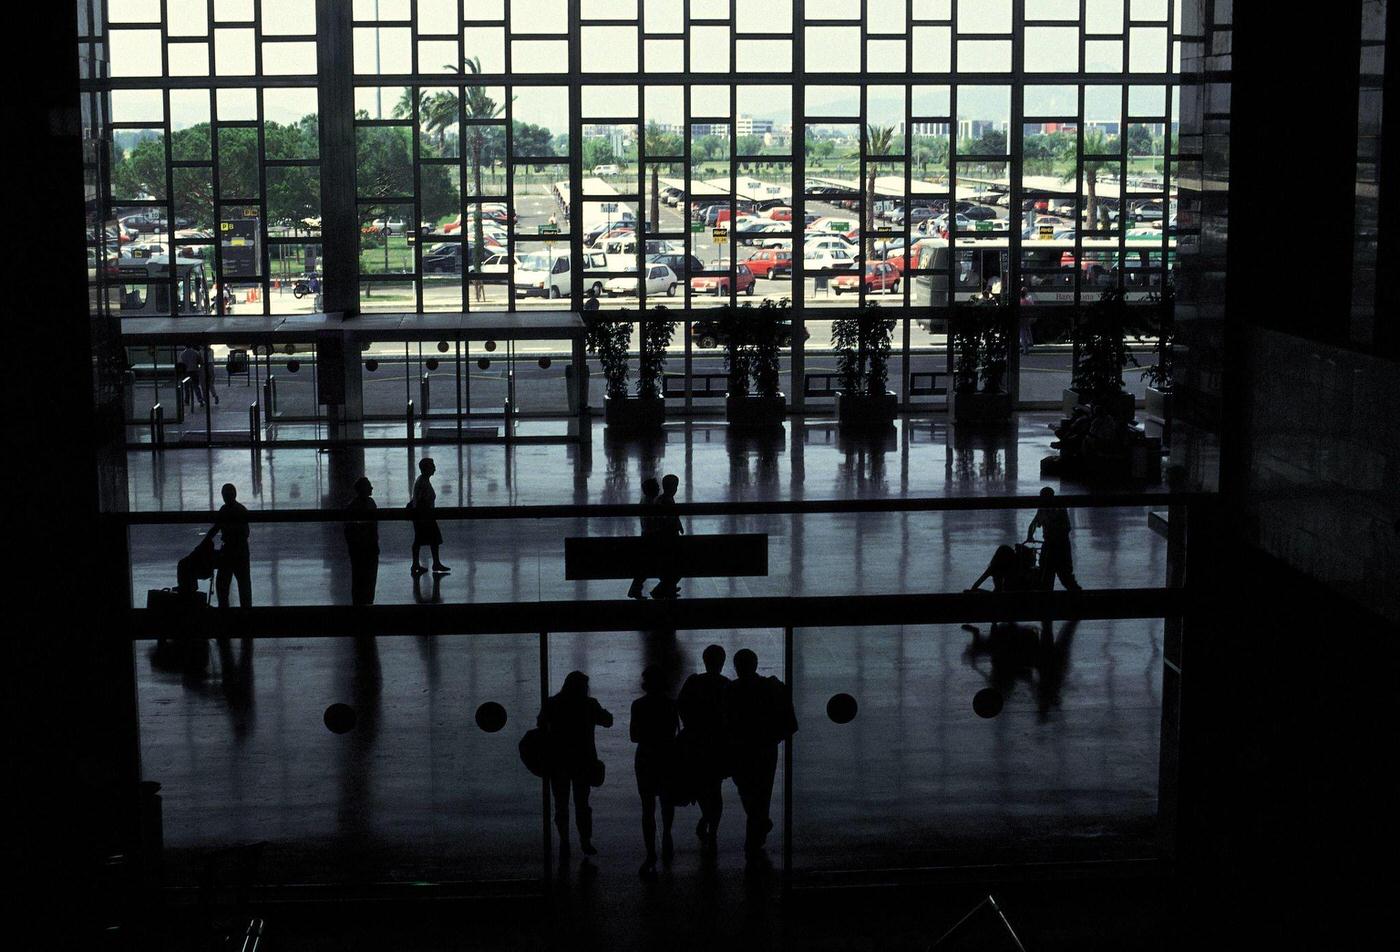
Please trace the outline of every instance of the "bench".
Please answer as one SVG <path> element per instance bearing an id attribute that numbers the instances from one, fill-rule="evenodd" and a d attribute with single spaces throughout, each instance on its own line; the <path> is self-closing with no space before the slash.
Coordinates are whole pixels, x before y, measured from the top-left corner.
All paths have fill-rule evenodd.
<path id="1" fill-rule="evenodd" d="M 570 581 L 631 579 L 637 577 L 656 577 L 659 571 L 685 578 L 759 576 L 768 576 L 768 537 L 766 533 L 689 535 L 656 538 L 636 536 L 606 537 L 569 537 L 565 539 L 565 578 Z"/>
<path id="2" fill-rule="evenodd" d="M 663 378 L 663 398 L 703 397 L 724 397 L 728 391 L 728 373 L 692 373 L 690 386 L 686 386 L 685 374 L 665 374 Z"/>
<path id="3" fill-rule="evenodd" d="M 804 378 L 804 395 L 811 397 L 834 397 L 837 392 L 836 382 L 840 379 L 840 375 L 833 373 L 805 373 Z"/>
<path id="4" fill-rule="evenodd" d="M 939 379 L 947 376 L 946 372 L 911 372 L 909 376 L 909 396 L 934 396 L 947 394 L 947 385 L 939 385 Z"/>

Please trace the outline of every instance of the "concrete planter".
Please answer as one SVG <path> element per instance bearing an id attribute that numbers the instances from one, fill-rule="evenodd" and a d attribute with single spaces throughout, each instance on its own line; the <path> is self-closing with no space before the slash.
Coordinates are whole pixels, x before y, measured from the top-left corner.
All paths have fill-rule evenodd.
<path id="1" fill-rule="evenodd" d="M 949 393 L 950 414 L 955 424 L 964 425 L 1001 425 L 1010 422 L 1013 407 L 1011 394 L 1004 392 L 987 392 L 983 391 L 955 392 Z"/>
<path id="2" fill-rule="evenodd" d="M 1149 386 L 1146 392 L 1145 409 L 1144 432 L 1147 436 L 1159 438 L 1164 446 L 1169 446 L 1173 405 L 1173 392 L 1169 389 L 1164 390 Z"/>
<path id="3" fill-rule="evenodd" d="M 1135 417 L 1135 400 L 1131 393 L 1124 392 L 1115 395 L 1109 402 L 1109 411 L 1125 425 L 1131 425 Z M 1081 404 L 1088 405 L 1089 401 L 1080 395 L 1078 391 L 1071 388 L 1063 390 L 1063 413 L 1066 418 L 1070 417 L 1075 406 Z"/>
<path id="4" fill-rule="evenodd" d="M 836 402 L 838 423 L 842 427 L 853 429 L 882 430 L 892 425 L 898 413 L 898 398 L 891 390 L 879 395 L 837 393 Z"/>
<path id="5" fill-rule="evenodd" d="M 726 416 L 729 423 L 733 426 L 746 429 L 768 429 L 780 427 L 786 417 L 787 407 L 785 394 L 779 393 L 772 397 L 764 397 L 753 395 L 726 395 Z"/>
<path id="6" fill-rule="evenodd" d="M 664 399 L 657 397 L 639 397 L 631 396 L 620 398 L 605 396 L 604 409 L 605 421 L 608 427 L 621 431 L 633 432 L 659 429 L 665 421 L 666 411 Z"/>

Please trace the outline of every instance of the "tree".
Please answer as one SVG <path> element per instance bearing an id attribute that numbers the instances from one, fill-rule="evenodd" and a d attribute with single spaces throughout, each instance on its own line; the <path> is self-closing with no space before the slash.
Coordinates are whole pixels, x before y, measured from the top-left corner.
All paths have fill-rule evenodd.
<path id="1" fill-rule="evenodd" d="M 867 260 L 873 258 L 875 249 L 875 212 L 877 167 L 872 163 L 868 163 L 865 208 L 865 227 Z M 866 156 L 880 156 L 889 154 L 893 143 L 894 127 L 869 125 L 867 129 Z"/>
<path id="2" fill-rule="evenodd" d="M 737 138 L 737 154 L 742 155 L 757 155 L 761 154 L 764 144 L 763 136 L 753 135 L 744 135 Z"/>
<path id="3" fill-rule="evenodd" d="M 598 137 L 586 138 L 583 144 L 583 165 L 586 170 L 590 170 L 604 164 L 612 164 L 616 159 L 609 139 Z"/>
<path id="4" fill-rule="evenodd" d="M 421 114 L 427 101 L 427 94 L 419 87 L 405 87 L 398 101 L 393 108 L 392 113 L 398 119 L 412 118 L 417 113 Z"/>
<path id="5" fill-rule="evenodd" d="M 514 151 L 516 155 L 531 156 L 555 155 L 553 145 L 554 137 L 549 130 L 533 124 L 515 119 L 512 130 Z"/>
<path id="6" fill-rule="evenodd" d="M 450 91 L 440 91 L 426 100 L 420 112 L 420 121 L 425 131 L 435 138 L 437 154 L 441 156 L 446 154 L 446 132 L 457 124 L 459 105 L 458 96 Z"/>
<path id="7" fill-rule="evenodd" d="M 1099 211 L 1097 189 L 1099 172 L 1110 164 L 1111 160 L 1093 159 L 1086 158 L 1083 164 L 1086 199 L 1085 218 L 1085 228 L 1091 230 L 1096 229 L 1098 225 Z M 1101 155 L 1110 151 L 1110 141 L 1101 127 L 1087 128 L 1084 134 L 1084 151 L 1086 156 Z M 1065 176 L 1066 180 L 1072 179 L 1075 173 L 1071 171 Z"/>
<path id="8" fill-rule="evenodd" d="M 644 155 L 648 158 L 677 156 L 683 154 L 683 144 L 679 136 L 664 131 L 656 121 L 649 121 L 644 132 Z M 651 176 L 650 197 L 650 220 L 652 229 L 659 229 L 660 208 L 659 177 L 660 167 L 659 163 L 652 163 L 650 167 Z"/>
<path id="9" fill-rule="evenodd" d="M 495 101 L 483 86 L 469 85 L 464 88 L 462 105 L 465 116 L 468 120 L 495 119 L 503 113 L 503 106 Z M 473 180 L 473 195 L 479 197 L 482 193 L 482 165 L 487 142 L 484 133 L 493 127 L 470 124 L 465 129 L 467 143 L 471 156 Z M 486 253 L 482 218 L 479 208 L 473 216 L 473 246 L 471 250 L 471 265 L 478 268 Z M 466 67 L 475 76 L 482 72 L 479 56 L 466 59 Z"/>

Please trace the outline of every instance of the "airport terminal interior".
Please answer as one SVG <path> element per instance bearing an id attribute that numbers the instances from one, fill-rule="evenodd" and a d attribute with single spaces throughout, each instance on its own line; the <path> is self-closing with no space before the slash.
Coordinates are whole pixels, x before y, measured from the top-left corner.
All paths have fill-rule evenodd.
<path id="1" fill-rule="evenodd" d="M 1400 202 L 1396 198 L 1396 22 L 1384 0 L 1285 6 L 1230 0 L 61 0 L 10 14 L 21 45 L 37 44 L 12 127 L 17 180 L 10 277 L 12 601 L 5 667 L 13 819 L 4 855 L 25 888 L 11 915 L 23 948 L 215 950 L 1352 948 L 1385 935 L 1394 852 L 1395 637 L 1400 631 Z"/>

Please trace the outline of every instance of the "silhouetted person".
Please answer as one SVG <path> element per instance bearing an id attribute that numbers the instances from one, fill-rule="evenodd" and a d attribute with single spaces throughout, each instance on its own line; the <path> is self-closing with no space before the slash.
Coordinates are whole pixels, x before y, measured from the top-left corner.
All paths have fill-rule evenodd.
<path id="1" fill-rule="evenodd" d="M 683 684 L 677 701 L 678 711 L 684 726 L 681 755 L 684 759 L 683 768 L 701 812 L 695 833 L 706 846 L 716 846 L 718 824 L 723 813 L 722 781 L 727 775 L 725 749 L 724 698 L 731 681 L 721 672 L 727 655 L 721 645 L 709 645 L 702 654 L 705 672 L 690 675 Z"/>
<path id="2" fill-rule="evenodd" d="M 220 489 L 224 503 L 218 511 L 213 525 L 205 537 L 209 538 L 218 533 L 222 546 L 216 557 L 217 569 L 215 583 L 220 608 L 230 607 L 229 602 L 231 580 L 237 578 L 240 607 L 251 607 L 251 590 L 248 511 L 237 499 L 236 486 L 226 483 Z"/>
<path id="3" fill-rule="evenodd" d="M 662 479 L 661 492 L 655 503 L 658 510 L 655 521 L 655 532 L 659 539 L 672 540 L 677 538 L 685 532 L 680 519 L 674 512 L 675 499 L 679 485 L 679 478 L 673 474 L 668 474 Z M 651 592 L 651 597 L 672 599 L 678 597 L 680 577 L 673 574 L 672 557 L 668 555 L 662 558 L 663 567 L 662 571 L 667 573 L 660 578 L 658 584 Z"/>
<path id="4" fill-rule="evenodd" d="M 589 288 L 583 307 L 584 311 L 597 311 L 600 307 L 600 303 L 596 286 Z"/>
<path id="5" fill-rule="evenodd" d="M 436 494 L 430 479 L 435 472 L 435 464 L 432 458 L 426 457 L 419 461 L 420 474 L 415 481 L 409 506 L 414 512 L 413 522 L 414 534 L 412 546 L 412 574 L 416 576 L 429 571 L 420 565 L 420 551 L 423 546 L 429 547 L 432 555 L 432 571 L 436 574 L 444 574 L 452 570 L 440 560 L 440 547 L 443 541 L 440 529 L 434 516 Z"/>
<path id="6" fill-rule="evenodd" d="M 549 744 L 550 784 L 554 800 L 554 819 L 560 838 L 561 856 L 569 850 L 568 808 L 571 790 L 574 800 L 574 811 L 582 851 L 587 855 L 595 855 L 596 851 L 591 842 L 590 778 L 594 773 L 598 761 L 594 736 L 595 727 L 611 728 L 614 717 L 589 695 L 589 678 L 581 672 L 573 671 L 565 679 L 560 691 L 546 700 L 538 719 L 538 725 L 546 730 Z"/>
<path id="7" fill-rule="evenodd" d="M 642 484 L 643 497 L 641 503 L 649 510 L 654 508 L 660 491 L 660 483 L 654 478 L 647 478 Z M 657 516 L 651 512 L 644 512 L 640 518 L 640 533 L 643 538 L 650 538 L 657 535 Z M 643 587 L 648 576 L 640 576 L 633 579 L 628 591 L 628 597 L 634 599 L 644 599 Z"/>
<path id="8" fill-rule="evenodd" d="M 663 673 L 657 665 L 650 665 L 642 672 L 642 688 L 645 693 L 631 704 L 629 737 L 637 746 L 635 757 L 635 773 L 642 809 L 642 828 L 646 857 L 640 871 L 644 877 L 654 874 L 657 857 L 655 816 L 657 800 L 660 800 L 662 820 L 662 862 L 669 864 L 673 855 L 672 829 L 675 810 L 675 773 L 677 765 L 677 737 L 679 722 L 676 703 L 666 694 Z"/>
<path id="9" fill-rule="evenodd" d="M 778 745 L 792 735 L 798 727 L 787 686 L 775 677 L 760 678 L 757 673 L 757 655 L 749 649 L 742 649 L 735 654 L 733 661 L 736 678 L 728 687 L 725 700 L 725 720 L 731 746 L 733 776 L 746 816 L 745 848 L 751 855 L 761 850 L 773 824 L 769 813 L 778 755 Z"/>
<path id="10" fill-rule="evenodd" d="M 354 483 L 355 496 L 345 509 L 351 517 L 345 524 L 344 530 L 351 566 L 351 592 L 353 605 L 373 605 L 375 596 L 380 551 L 378 525 L 376 520 L 353 517 L 373 514 L 378 507 L 372 498 L 373 486 L 367 477 L 361 476 Z"/>
<path id="11" fill-rule="evenodd" d="M 986 569 L 968 591 L 979 591 L 983 583 L 990 578 L 993 584 L 993 591 L 1021 591 L 1035 588 L 1037 579 L 1034 552 L 1030 548 L 1001 545 L 996 550 Z"/>
<path id="12" fill-rule="evenodd" d="M 1082 588 L 1074 577 L 1070 539 L 1071 526 L 1068 511 L 1060 507 L 1039 509 L 1027 528 L 1027 542 L 1033 541 L 1036 528 L 1041 528 L 1043 535 L 1040 564 L 1043 584 L 1052 589 L 1057 576 L 1065 589 L 1078 592 Z M 1054 490 L 1049 487 L 1043 487 L 1039 495 L 1046 500 L 1054 497 Z"/>

